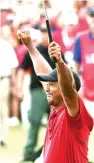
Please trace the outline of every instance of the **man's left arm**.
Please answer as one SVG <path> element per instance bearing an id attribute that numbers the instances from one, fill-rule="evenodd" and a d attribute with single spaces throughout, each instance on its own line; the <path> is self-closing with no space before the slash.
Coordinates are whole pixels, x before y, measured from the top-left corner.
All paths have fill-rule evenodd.
<path id="1" fill-rule="evenodd" d="M 50 57 L 55 57 L 57 61 L 56 65 L 58 74 L 58 81 L 60 88 L 62 96 L 67 107 L 68 112 L 70 116 L 74 118 L 78 116 L 77 115 L 79 114 L 79 98 L 78 94 L 76 90 L 75 82 L 71 71 L 68 67 L 64 62 L 62 59 L 61 54 L 61 49 L 59 45 L 57 43 L 53 42 L 49 45 L 49 51 Z"/>

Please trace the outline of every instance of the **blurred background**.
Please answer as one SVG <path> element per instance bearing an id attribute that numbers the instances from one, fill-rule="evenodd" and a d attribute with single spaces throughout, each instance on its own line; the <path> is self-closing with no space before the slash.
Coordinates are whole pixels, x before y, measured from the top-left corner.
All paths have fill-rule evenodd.
<path id="1" fill-rule="evenodd" d="M 44 143 L 45 133 L 47 125 L 49 114 L 49 107 L 45 96 L 42 92 L 42 87 L 40 83 L 36 78 L 34 74 L 32 63 L 27 49 L 17 38 L 17 29 L 29 29 L 33 41 L 35 45 L 40 52 L 44 54 L 44 58 L 48 61 L 52 68 L 55 66 L 49 61 L 48 54 L 48 36 L 46 27 L 45 22 L 45 15 L 43 3 L 43 0 L 1 0 L 0 3 L 0 163 L 19 163 L 20 161 L 27 162 L 32 162 L 40 155 L 42 147 Z M 88 7 L 94 6 L 94 0 L 45 0 L 46 7 L 51 27 L 52 36 L 54 41 L 58 42 L 61 46 L 62 52 L 62 57 L 69 66 L 73 67 L 80 77 L 82 82 L 82 87 L 79 93 L 80 96 L 84 99 L 86 107 L 90 110 L 91 115 L 94 115 L 94 98 L 84 98 L 83 92 L 84 88 L 84 81 L 88 79 L 83 77 L 83 69 L 85 68 L 81 63 L 81 59 L 76 52 L 80 54 L 82 46 L 78 48 L 77 45 L 77 39 L 80 34 L 81 33 L 92 29 L 92 38 L 94 39 L 94 10 L 92 15 L 88 15 L 92 17 L 92 21 L 90 25 L 90 19 L 88 19 L 87 12 Z M 94 131 L 92 131 L 89 142 L 89 161 L 94 162 Z M 92 44 L 91 59 L 87 55 L 87 60 L 94 65 L 94 40 L 93 40 Z M 86 47 L 91 45 L 91 42 L 90 42 L 84 38 L 85 46 L 83 42 L 82 45 Z M 93 82 L 94 78 L 93 65 L 90 70 L 90 73 L 93 77 L 93 79 L 89 81 Z M 93 97 L 94 91 L 93 86 L 90 93 Z M 88 54 L 90 51 L 88 49 Z"/>

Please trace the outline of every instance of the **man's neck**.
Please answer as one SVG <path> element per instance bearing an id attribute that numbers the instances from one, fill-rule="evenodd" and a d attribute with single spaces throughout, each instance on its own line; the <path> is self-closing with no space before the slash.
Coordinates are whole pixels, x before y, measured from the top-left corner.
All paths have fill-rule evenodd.
<path id="1" fill-rule="evenodd" d="M 56 111 L 62 108 L 65 104 L 63 101 L 61 104 L 57 106 L 56 104 L 54 107 L 54 108 Z"/>

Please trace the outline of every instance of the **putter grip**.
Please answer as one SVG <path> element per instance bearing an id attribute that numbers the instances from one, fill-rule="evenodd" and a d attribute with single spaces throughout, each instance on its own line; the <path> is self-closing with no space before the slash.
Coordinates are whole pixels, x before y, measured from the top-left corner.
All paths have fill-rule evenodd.
<path id="1" fill-rule="evenodd" d="M 49 25 L 49 20 L 46 20 L 46 22 L 48 33 L 50 43 L 53 41 L 51 32 L 50 23 Z M 53 57 L 53 62 L 56 63 L 57 62 L 56 58 Z"/>

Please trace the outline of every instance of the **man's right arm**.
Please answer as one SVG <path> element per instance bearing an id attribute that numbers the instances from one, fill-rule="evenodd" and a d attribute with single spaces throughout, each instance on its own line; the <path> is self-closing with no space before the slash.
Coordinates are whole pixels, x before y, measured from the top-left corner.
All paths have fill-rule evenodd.
<path id="1" fill-rule="evenodd" d="M 34 45 L 32 39 L 30 37 L 30 32 L 28 31 L 22 31 L 24 32 L 18 31 L 18 40 L 19 38 L 22 42 L 28 49 L 30 53 L 30 56 L 33 62 L 35 72 L 37 73 L 35 74 L 46 74 L 51 72 L 52 70 L 51 66 L 48 64 L 48 63 L 42 56 Z"/>

